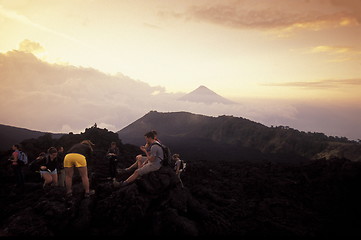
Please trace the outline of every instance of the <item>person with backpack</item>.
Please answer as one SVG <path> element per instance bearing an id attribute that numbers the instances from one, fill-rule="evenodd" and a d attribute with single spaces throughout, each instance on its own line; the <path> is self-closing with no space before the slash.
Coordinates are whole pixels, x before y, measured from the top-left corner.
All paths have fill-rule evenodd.
<path id="1" fill-rule="evenodd" d="M 87 198 L 94 194 L 95 192 L 94 190 L 90 191 L 90 185 L 88 176 L 87 161 L 92 158 L 93 148 L 94 144 L 89 140 L 83 140 L 83 141 L 74 145 L 70 148 L 65 156 L 64 161 L 65 174 L 66 174 L 65 178 L 66 186 L 66 195 L 68 198 L 72 196 L 72 180 L 74 172 L 74 167 L 76 167 L 81 177 L 82 182 L 84 190 L 84 197 Z"/>
<path id="2" fill-rule="evenodd" d="M 40 174 L 41 176 L 44 180 L 43 188 L 45 189 L 46 188 L 52 184 L 56 186 L 57 186 L 58 182 L 58 175 L 57 173 L 58 161 L 57 157 L 58 153 L 57 149 L 54 147 L 50 147 L 48 150 L 48 155 L 44 158 L 41 159 L 38 163 L 40 166 Z"/>
<path id="3" fill-rule="evenodd" d="M 183 184 L 180 176 L 183 171 L 185 168 L 185 163 L 184 161 L 180 159 L 180 155 L 178 154 L 173 154 L 173 156 L 172 157 L 175 162 L 174 167 L 175 172 L 179 179 L 181 183 L 183 189 L 184 185 Z"/>
<path id="4" fill-rule="evenodd" d="M 9 160 L 11 163 L 11 168 L 13 169 L 15 177 L 16 177 L 16 187 L 23 187 L 24 185 L 24 177 L 22 168 L 26 164 L 20 159 L 22 154 L 20 150 L 20 146 L 18 144 L 14 144 L 12 147 L 13 152 Z"/>
<path id="5" fill-rule="evenodd" d="M 141 146 L 140 149 L 144 152 L 146 156 L 146 160 L 144 164 L 139 168 L 137 168 L 131 176 L 124 181 L 119 182 L 115 181 L 114 182 L 114 186 L 125 186 L 131 183 L 137 179 L 138 177 L 149 173 L 155 171 L 159 170 L 162 165 L 162 161 L 164 157 L 163 151 L 162 147 L 158 145 L 154 134 L 152 131 L 148 132 L 144 135 L 146 142 L 150 148 L 148 152 L 146 146 Z"/>
<path id="6" fill-rule="evenodd" d="M 120 172 L 121 173 L 127 172 L 132 170 L 133 169 L 141 168 L 143 166 L 147 163 L 147 158 L 146 154 L 142 155 L 143 154 L 140 154 L 135 157 L 135 162 L 130 166 L 124 169 L 121 169 Z M 141 151 L 145 152 L 144 151 L 144 148 L 149 154 L 150 152 L 151 147 L 146 141 L 144 146 L 140 146 Z M 160 141 L 157 137 L 157 133 L 154 129 L 150 131 L 154 134 L 154 141 L 160 143 Z"/>

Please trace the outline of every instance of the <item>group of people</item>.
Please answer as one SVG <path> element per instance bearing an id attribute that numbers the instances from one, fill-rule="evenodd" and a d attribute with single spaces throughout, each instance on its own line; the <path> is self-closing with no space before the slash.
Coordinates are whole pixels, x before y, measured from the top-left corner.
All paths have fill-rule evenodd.
<path id="1" fill-rule="evenodd" d="M 56 147 L 50 147 L 47 151 L 47 153 L 43 152 L 29 165 L 34 166 L 40 174 L 41 178 L 44 179 L 43 188 L 45 189 L 51 186 L 66 186 L 66 197 L 72 197 L 72 185 L 74 170 L 75 166 L 77 168 L 81 178 L 84 189 L 84 197 L 88 197 L 94 193 L 94 190 L 90 190 L 87 165 L 87 159 L 91 159 L 94 144 L 89 140 L 83 140 L 83 141 L 74 145 L 67 151 L 65 156 L 63 147 L 54 148 Z M 10 159 L 10 162 L 17 180 L 17 186 L 24 186 L 24 177 L 21 169 L 23 165 L 19 159 L 20 151 L 19 145 L 12 145 L 13 152 Z"/>
<path id="2" fill-rule="evenodd" d="M 91 159 L 94 145 L 90 140 L 85 140 L 74 145 L 64 154 L 64 147 L 50 147 L 47 151 L 47 153 L 43 152 L 30 164 L 37 166 L 41 177 L 44 180 L 43 187 L 48 188 L 53 185 L 66 187 L 66 197 L 72 197 L 72 184 L 74 172 L 74 168 L 77 168 L 81 179 L 84 190 L 84 197 L 88 197 L 96 192 L 90 189 L 90 185 L 88 175 L 87 160 Z M 113 181 L 114 186 L 124 186 L 131 183 L 141 176 L 160 169 L 162 165 L 163 157 L 163 150 L 157 137 L 157 132 L 153 130 L 145 134 L 145 145 L 139 148 L 144 154 L 136 155 L 134 164 L 119 172 L 135 171 L 125 180 L 120 182 L 116 181 L 118 157 L 119 157 L 119 149 L 116 144 L 116 142 L 112 142 L 106 154 L 109 164 L 109 169 L 110 177 Z M 24 184 L 24 178 L 22 174 L 19 158 L 20 149 L 18 145 L 13 145 L 13 152 L 10 159 L 17 181 L 18 185 Z M 174 169 L 179 179 L 182 171 L 181 162 L 179 154 L 174 154 L 175 165 Z"/>

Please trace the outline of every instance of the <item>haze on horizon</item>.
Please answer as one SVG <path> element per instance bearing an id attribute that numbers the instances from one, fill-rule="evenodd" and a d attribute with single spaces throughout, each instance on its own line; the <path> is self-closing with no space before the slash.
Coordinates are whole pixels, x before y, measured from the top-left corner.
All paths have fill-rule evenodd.
<path id="1" fill-rule="evenodd" d="M 151 110 L 166 111 L 186 111 L 215 116 L 224 114 L 242 117 L 268 125 L 286 125 L 300 130 L 322 132 L 328 135 L 345 136 L 352 139 L 361 139 L 361 105 L 361 0 L 308 0 L 302 1 L 280 0 L 270 1 L 252 0 L 148 1 L 70 0 L 58 1 L 36 0 L 0 0 L 0 91 L 1 123 L 36 130 L 58 132 L 71 131 L 78 132 L 95 123 L 116 132 Z M 220 95 L 238 103 L 233 106 L 181 102 L 176 99 L 200 86 L 206 86 Z M 19 117 L 18 112 L 22 113 L 25 117 Z"/>

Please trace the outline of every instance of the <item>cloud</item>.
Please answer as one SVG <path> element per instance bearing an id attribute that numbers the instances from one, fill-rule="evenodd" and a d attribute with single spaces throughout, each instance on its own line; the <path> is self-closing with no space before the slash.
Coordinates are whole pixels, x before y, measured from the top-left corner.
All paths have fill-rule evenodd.
<path id="1" fill-rule="evenodd" d="M 311 49 L 311 52 L 314 53 L 327 52 L 325 53 L 336 54 L 345 53 L 354 52 L 352 48 L 350 47 L 332 46 L 324 46 L 320 45 L 322 46 L 318 46 Z M 361 53 L 361 52 L 357 52 L 357 53 Z"/>
<path id="2" fill-rule="evenodd" d="M 19 51 L 25 52 L 32 53 L 44 52 L 45 50 L 40 44 L 40 43 L 28 40 L 29 39 L 24 39 L 19 45 Z"/>
<path id="3" fill-rule="evenodd" d="M 338 7 L 343 7 L 348 10 L 347 11 L 351 12 L 352 16 L 356 19 L 357 19 L 358 23 L 361 23 L 361 1 L 357 0 L 330 0 L 330 3 Z"/>
<path id="4" fill-rule="evenodd" d="M 327 54 L 330 58 L 327 62 L 343 62 L 355 60 L 360 60 L 361 50 L 357 48 L 348 46 L 335 46 L 321 45 L 312 48 L 307 52 L 310 53 L 323 54 Z"/>
<path id="5" fill-rule="evenodd" d="M 313 88 L 322 89 L 338 88 L 343 87 L 361 87 L 361 79 L 356 78 L 354 79 L 329 79 L 317 81 L 291 82 L 273 83 L 261 84 L 264 86 L 268 86 L 287 87 L 295 87 L 300 88 L 315 89 Z"/>
<path id="6" fill-rule="evenodd" d="M 232 105 L 195 103 L 177 100 L 186 93 L 167 93 L 164 87 L 156 86 L 151 86 L 146 83 L 132 79 L 122 74 L 112 75 L 103 73 L 91 68 L 85 68 L 68 65 L 51 64 L 40 60 L 31 53 L 19 51 L 11 51 L 0 55 L 0 62 L 1 82 L 0 107 L 2 111 L 0 118 L 1 123 L 38 130 L 57 132 L 77 132 L 96 123 L 101 127 L 105 127 L 113 131 L 119 130 L 152 110 L 163 111 L 185 111 L 213 116 L 224 115 L 240 116 L 258 120 L 264 119 L 273 114 L 287 118 L 292 118 L 294 110 L 288 105 L 282 105 L 272 108 L 266 107 L 261 104 L 236 104 Z M 23 117 L 18 117 L 20 112 Z"/>
<path id="7" fill-rule="evenodd" d="M 97 123 L 99 127 L 106 128 L 112 131 L 117 131 L 138 119 L 151 110 L 166 112 L 184 111 L 212 116 L 227 115 L 246 118 L 267 125 L 288 125 L 292 127 L 300 126 L 304 130 L 319 128 L 327 133 L 333 133 L 337 120 L 342 119 L 339 128 L 339 136 L 345 136 L 341 130 L 348 133 L 347 137 L 360 137 L 361 133 L 350 130 L 360 123 L 355 122 L 354 118 L 344 121 L 344 116 L 337 116 L 337 110 L 332 114 L 333 124 L 330 129 L 324 128 L 323 117 L 313 115 L 323 111 L 312 111 L 313 104 L 310 104 L 310 109 L 295 104 L 288 100 L 252 99 L 238 99 L 239 104 L 213 104 L 195 103 L 177 100 L 186 93 L 167 93 L 164 87 L 158 86 L 151 86 L 144 82 L 135 80 L 123 74 L 111 75 L 103 73 L 95 69 L 48 63 L 40 60 L 31 53 L 15 50 L 5 53 L 0 53 L 0 107 L 1 111 L 0 123 L 9 125 L 37 130 L 55 132 L 72 132 L 77 133 Z M 361 79 L 345 79 L 343 80 L 327 80 L 311 83 L 305 82 L 291 83 L 275 83 L 270 86 L 316 87 L 320 88 L 335 87 L 340 85 L 353 86 L 361 86 Z M 354 116 L 356 111 L 351 108 L 346 111 L 340 111 Z M 304 122 L 312 123 L 312 127 L 307 128 Z M 312 121 L 315 117 L 323 120 L 318 122 Z"/>
<path id="8" fill-rule="evenodd" d="M 7 18 L 11 19 L 28 26 L 48 33 L 52 34 L 61 38 L 87 47 L 91 49 L 92 49 L 92 47 L 85 43 L 71 36 L 55 30 L 53 29 L 37 23 L 32 20 L 26 16 L 19 13 L 10 9 L 8 9 L 4 7 L 0 4 L 0 15 L 1 15 Z"/>
<path id="9" fill-rule="evenodd" d="M 102 126 L 111 126 L 119 129 L 142 115 L 152 99 L 152 92 L 164 93 L 164 87 L 153 87 L 143 82 L 134 80 L 122 74 L 115 75 L 108 75 L 91 68 L 86 68 L 53 64 L 41 61 L 32 54 L 20 51 L 11 51 L 0 55 L 1 86 L 0 107 L 2 111 L 0 122 L 18 126 L 28 126 L 34 129 L 57 131 L 82 129 L 96 122 Z M 20 113 L 23 117 L 18 117 Z"/>
<path id="10" fill-rule="evenodd" d="M 250 1 L 246 0 L 240 1 L 229 1 L 208 1 L 202 4 L 194 5 L 190 7 L 183 13 L 178 13 L 168 14 L 168 16 L 181 17 L 185 19 L 190 19 L 212 23 L 238 29 L 249 29 L 272 30 L 280 35 L 294 32 L 296 30 L 303 29 L 316 31 L 327 28 L 352 26 L 361 24 L 359 12 L 354 10 L 352 2 L 348 0 L 349 4 L 338 3 L 338 1 L 294 1 L 277 0 L 275 1 Z M 360 4 L 353 4 L 358 7 Z"/>
<path id="11" fill-rule="evenodd" d="M 321 132 L 331 136 L 343 136 L 353 140 L 361 139 L 361 128 L 358 127 L 361 120 L 361 106 L 357 103 L 353 104 L 345 103 L 340 103 L 336 101 L 329 102 L 327 101 L 305 101 L 291 104 L 297 109 L 297 113 L 295 114 L 295 118 L 291 120 L 286 118 L 281 119 L 283 125 L 287 125 L 293 128 L 300 130 L 314 132 Z"/>

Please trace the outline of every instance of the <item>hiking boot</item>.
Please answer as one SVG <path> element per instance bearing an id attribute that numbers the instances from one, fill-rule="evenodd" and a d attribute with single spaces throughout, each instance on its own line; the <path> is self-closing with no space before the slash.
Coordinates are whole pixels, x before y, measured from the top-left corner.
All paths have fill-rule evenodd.
<path id="1" fill-rule="evenodd" d="M 65 197 L 64 198 L 65 201 L 71 201 L 72 199 L 72 195 L 73 197 L 72 192 L 69 193 L 66 193 Z"/>
<path id="2" fill-rule="evenodd" d="M 84 198 L 88 198 L 93 195 L 95 194 L 95 190 L 90 190 L 89 193 L 84 193 Z"/>
<path id="3" fill-rule="evenodd" d="M 50 191 L 52 187 L 49 185 L 43 185 L 43 189 L 45 192 L 49 192 Z"/>
<path id="4" fill-rule="evenodd" d="M 130 170 L 124 169 L 117 169 L 117 173 L 119 174 L 123 174 L 127 172 L 128 171 Z"/>
<path id="5" fill-rule="evenodd" d="M 113 186 L 117 188 L 119 187 L 123 187 L 129 184 L 127 182 L 123 181 L 117 182 L 119 181 L 114 180 L 113 182 Z"/>

